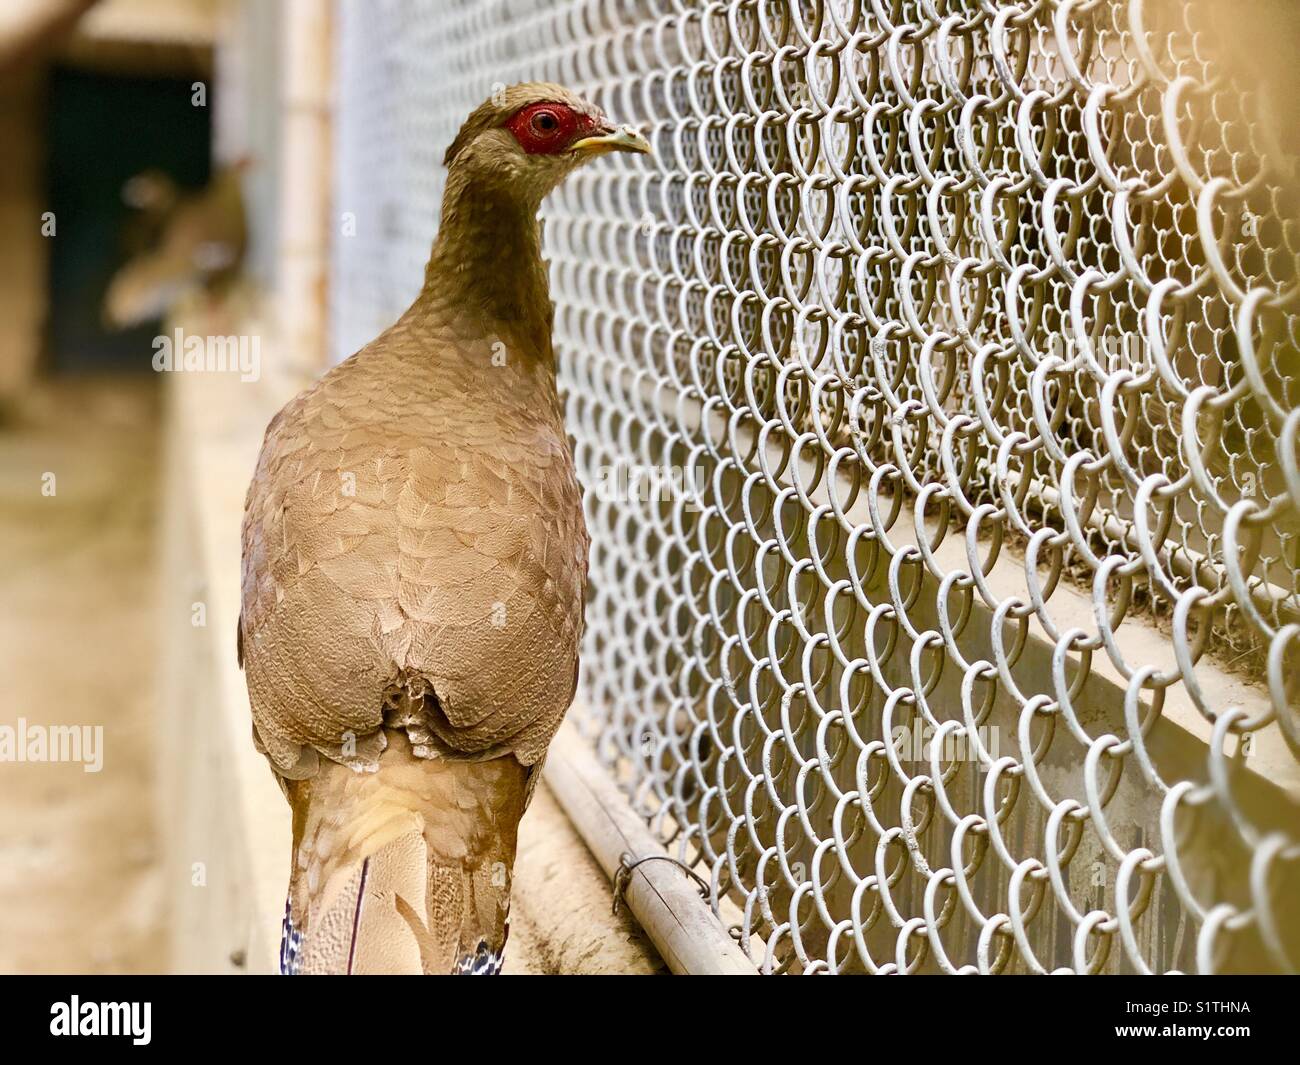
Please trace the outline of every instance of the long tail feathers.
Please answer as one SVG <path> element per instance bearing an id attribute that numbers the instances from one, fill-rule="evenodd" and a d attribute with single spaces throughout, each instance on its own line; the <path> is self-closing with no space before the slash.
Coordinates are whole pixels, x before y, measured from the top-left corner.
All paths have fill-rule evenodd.
<path id="1" fill-rule="evenodd" d="M 359 774 L 330 762 L 310 781 L 290 782 L 287 788 L 295 811 L 295 857 L 281 948 L 281 971 L 287 973 L 496 973 L 502 964 L 518 818 L 522 815 L 528 773 L 511 755 L 478 763 L 415 758 L 399 734 L 382 757 L 378 774 Z"/>

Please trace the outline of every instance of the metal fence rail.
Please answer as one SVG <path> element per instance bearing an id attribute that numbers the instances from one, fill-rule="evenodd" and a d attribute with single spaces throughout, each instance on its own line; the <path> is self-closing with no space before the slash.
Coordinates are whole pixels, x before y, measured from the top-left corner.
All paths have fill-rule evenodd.
<path id="1" fill-rule="evenodd" d="M 464 114 L 500 83 L 541 77 L 566 83 L 651 135 L 657 155 L 581 171 L 544 208 L 563 378 L 594 543 L 581 698 L 584 730 L 662 839 L 712 883 L 710 902 L 765 972 L 1295 970 L 1300 963 L 1300 623 L 1300 366 L 1297 315 L 1296 167 L 1270 132 L 1263 94 L 1224 68 L 1202 5 L 1142 0 L 579 0 L 341 4 L 337 206 L 358 223 L 335 250 L 335 346 L 342 357 L 386 325 L 418 287 L 442 187 L 437 159 Z"/>

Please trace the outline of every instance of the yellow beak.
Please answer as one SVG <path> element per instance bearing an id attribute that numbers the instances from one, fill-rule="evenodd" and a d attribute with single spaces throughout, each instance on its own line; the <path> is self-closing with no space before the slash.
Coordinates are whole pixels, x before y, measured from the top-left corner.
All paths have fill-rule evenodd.
<path id="1" fill-rule="evenodd" d="M 591 155 L 597 155 L 617 151 L 651 154 L 651 146 L 643 136 L 630 126 L 625 125 L 617 129 L 580 139 L 571 145 L 571 150 Z"/>

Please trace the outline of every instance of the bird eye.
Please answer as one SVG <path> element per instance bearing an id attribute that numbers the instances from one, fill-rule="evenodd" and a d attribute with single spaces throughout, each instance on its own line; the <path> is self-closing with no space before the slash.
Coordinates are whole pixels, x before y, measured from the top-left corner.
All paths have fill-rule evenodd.
<path id="1" fill-rule="evenodd" d="M 545 135 L 553 133 L 559 128 L 559 120 L 554 113 L 547 111 L 540 111 L 532 117 L 531 124 L 534 132 Z"/>

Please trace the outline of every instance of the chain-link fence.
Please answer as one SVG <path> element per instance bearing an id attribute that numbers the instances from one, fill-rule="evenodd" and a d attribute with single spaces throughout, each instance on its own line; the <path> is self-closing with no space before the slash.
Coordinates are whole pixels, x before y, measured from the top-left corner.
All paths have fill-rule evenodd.
<path id="1" fill-rule="evenodd" d="M 559 358 L 594 543 L 580 707 L 581 727 L 667 846 L 711 881 L 711 904 L 765 972 L 1292 971 L 1300 964 L 1300 743 L 1295 675 L 1300 664 L 1300 356 L 1297 352 L 1296 168 L 1259 71 L 1232 69 L 1212 5 L 1151 0 L 579 0 L 341 4 L 336 207 L 354 225 L 336 242 L 334 338 L 340 358 L 384 328 L 418 289 L 437 214 L 441 153 L 464 115 L 498 84 L 539 78 L 564 82 L 651 136 L 654 159 L 614 159 L 580 172 L 544 206 Z"/>

